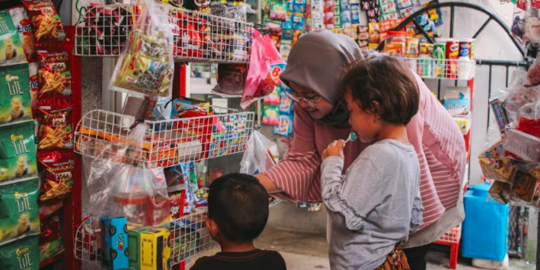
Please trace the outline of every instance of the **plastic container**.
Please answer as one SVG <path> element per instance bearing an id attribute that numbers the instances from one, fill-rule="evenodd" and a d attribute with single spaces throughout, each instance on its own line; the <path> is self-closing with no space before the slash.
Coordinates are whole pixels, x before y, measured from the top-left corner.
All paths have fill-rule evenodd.
<path id="1" fill-rule="evenodd" d="M 461 256 L 469 258 L 480 259 L 495 261 L 503 261 L 508 251 L 508 240 L 507 240 L 509 217 L 509 206 L 494 201 L 488 193 L 491 184 L 483 183 L 475 186 L 464 195 L 465 219 L 463 223 Z"/>
<path id="2" fill-rule="evenodd" d="M 405 55 L 405 51 L 407 36 L 407 32 L 403 31 L 389 31 L 387 36 L 385 40 L 385 47 L 384 52 L 388 54 L 393 55 L 403 56 Z"/>

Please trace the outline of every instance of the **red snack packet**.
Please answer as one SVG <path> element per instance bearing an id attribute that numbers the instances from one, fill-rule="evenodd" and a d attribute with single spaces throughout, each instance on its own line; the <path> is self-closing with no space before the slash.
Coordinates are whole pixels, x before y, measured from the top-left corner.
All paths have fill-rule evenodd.
<path id="1" fill-rule="evenodd" d="M 43 220 L 41 220 L 41 224 L 40 243 L 46 243 L 51 242 L 57 240 L 61 238 L 60 229 L 61 228 L 60 223 L 60 219 L 58 215 L 57 214 L 49 217 Z"/>
<path id="2" fill-rule="evenodd" d="M 71 95 L 71 74 L 67 65 L 69 58 L 67 52 L 54 52 L 39 50 L 37 54 L 39 65 L 38 79 L 40 84 L 39 97 L 46 95 L 56 94 L 66 96 Z"/>
<path id="3" fill-rule="evenodd" d="M 63 207 L 63 201 L 61 200 L 50 200 L 45 202 L 41 202 L 39 206 L 39 215 L 41 220 L 42 220 L 50 216 L 57 211 Z"/>
<path id="4" fill-rule="evenodd" d="M 39 122 L 38 135 L 38 150 L 73 149 L 72 134 L 72 119 L 73 101 L 68 97 L 47 97 L 38 101 L 38 118 Z"/>
<path id="5" fill-rule="evenodd" d="M 71 152 L 55 151 L 49 152 L 41 152 L 37 154 L 38 161 L 42 172 L 42 184 L 40 192 L 40 200 L 45 201 L 58 198 L 63 198 L 70 193 L 72 188 L 75 165 L 75 158 L 74 153 Z"/>
<path id="6" fill-rule="evenodd" d="M 31 20 L 34 27 L 34 34 L 38 42 L 42 39 L 50 39 L 54 40 L 61 41 L 66 37 L 60 18 L 51 0 L 23 0 L 23 3 L 26 7 L 28 9 Z"/>

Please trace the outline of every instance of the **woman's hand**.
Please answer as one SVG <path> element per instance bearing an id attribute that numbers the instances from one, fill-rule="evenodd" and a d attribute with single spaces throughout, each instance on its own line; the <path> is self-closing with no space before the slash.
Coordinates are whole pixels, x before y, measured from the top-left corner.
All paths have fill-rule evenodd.
<path id="1" fill-rule="evenodd" d="M 331 156 L 335 156 L 339 157 L 344 158 L 343 147 L 344 149 L 345 143 L 343 140 L 338 140 L 340 141 L 335 141 L 329 145 L 322 155 L 322 159 L 323 161 L 327 158 Z"/>

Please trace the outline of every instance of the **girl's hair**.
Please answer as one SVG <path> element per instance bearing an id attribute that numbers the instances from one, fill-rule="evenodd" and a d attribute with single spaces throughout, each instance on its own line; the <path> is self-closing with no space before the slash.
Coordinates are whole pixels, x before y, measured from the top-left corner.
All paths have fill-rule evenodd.
<path id="1" fill-rule="evenodd" d="M 381 119 L 389 123 L 404 125 L 408 124 L 414 115 L 417 113 L 419 105 L 419 90 L 414 76 L 411 70 L 399 60 L 393 57 L 383 55 L 369 54 L 366 58 L 358 61 L 350 65 L 343 76 L 341 83 L 341 89 L 346 93 L 350 93 L 354 101 L 359 105 L 361 109 L 367 112 L 379 115 Z"/>

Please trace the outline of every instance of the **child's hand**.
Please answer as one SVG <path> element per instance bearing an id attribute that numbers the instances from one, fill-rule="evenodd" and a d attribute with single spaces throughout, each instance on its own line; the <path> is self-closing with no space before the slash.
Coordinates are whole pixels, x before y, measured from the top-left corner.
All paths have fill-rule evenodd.
<path id="1" fill-rule="evenodd" d="M 345 143 L 343 140 L 338 140 L 340 141 L 335 141 L 329 145 L 322 155 L 322 159 L 323 161 L 327 158 L 331 156 L 335 156 L 339 157 L 344 158 L 343 147 L 344 149 Z"/>

